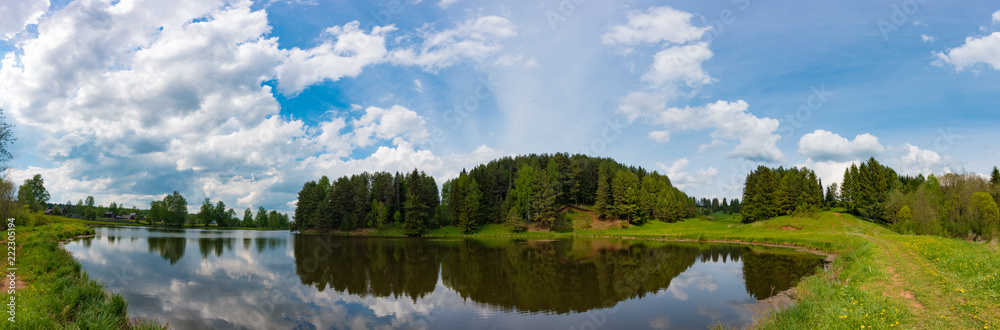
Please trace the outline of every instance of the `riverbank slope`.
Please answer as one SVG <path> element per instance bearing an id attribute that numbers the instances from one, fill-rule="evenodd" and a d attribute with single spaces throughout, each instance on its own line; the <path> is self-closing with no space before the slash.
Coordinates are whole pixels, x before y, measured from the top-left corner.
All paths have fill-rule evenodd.
<path id="1" fill-rule="evenodd" d="M 49 216 L 53 223 L 28 227 L 14 227 L 13 251 L 6 231 L 3 242 L 8 252 L 14 252 L 13 261 L 8 253 L 7 267 L 15 268 L 13 290 L 10 286 L 11 277 L 5 277 L 2 295 L 6 313 L 0 323 L 1 329 L 59 329 L 68 328 L 91 329 L 158 329 L 163 328 L 154 322 L 145 320 L 130 320 L 127 315 L 127 301 L 119 295 L 106 292 L 103 283 L 90 279 L 79 263 L 65 250 L 59 246 L 59 242 L 70 238 L 94 234 L 95 230 L 82 224 L 60 221 Z M 13 308 L 15 313 L 11 320 L 9 311 Z M 8 270 L 5 275 L 12 273 Z"/>

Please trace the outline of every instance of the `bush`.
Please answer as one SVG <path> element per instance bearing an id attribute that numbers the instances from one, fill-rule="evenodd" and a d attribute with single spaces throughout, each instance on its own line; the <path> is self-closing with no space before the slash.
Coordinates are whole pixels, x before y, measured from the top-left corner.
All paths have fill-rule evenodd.
<path id="1" fill-rule="evenodd" d="M 31 227 L 49 224 L 52 221 L 42 213 L 31 211 L 27 205 L 22 205 L 14 211 L 13 217 L 15 220 L 15 225 L 22 227 Z M 5 228 L 7 222 L 3 221 Z"/>
<path id="2" fill-rule="evenodd" d="M 573 223 L 569 219 L 566 214 L 562 213 L 558 213 L 555 218 L 554 222 L 552 226 L 552 231 L 557 232 L 569 232 L 573 231 Z"/>

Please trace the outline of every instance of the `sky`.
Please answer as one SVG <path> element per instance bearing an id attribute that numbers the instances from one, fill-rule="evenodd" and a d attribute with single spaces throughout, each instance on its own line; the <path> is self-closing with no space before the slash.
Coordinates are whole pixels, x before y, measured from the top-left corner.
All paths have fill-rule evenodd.
<path id="1" fill-rule="evenodd" d="M 205 197 L 237 209 L 262 207 L 290 213 L 303 183 L 326 175 L 333 178 L 362 172 L 423 170 L 442 183 L 464 169 L 507 155 L 565 152 L 602 156 L 663 173 L 690 196 L 739 199 L 746 174 L 760 165 L 813 168 L 826 185 L 840 181 L 848 164 L 872 157 L 904 174 L 989 173 L 1000 160 L 995 128 L 1000 122 L 1000 7 L 995 1 L 779 1 L 554 1 L 391 0 L 381 1 L 296 0 L 114 0 L 0 0 L 0 108 L 16 134 L 7 176 L 16 183 L 40 173 L 55 203 L 95 197 L 97 203 L 144 207 L 176 189 L 196 208 Z"/>

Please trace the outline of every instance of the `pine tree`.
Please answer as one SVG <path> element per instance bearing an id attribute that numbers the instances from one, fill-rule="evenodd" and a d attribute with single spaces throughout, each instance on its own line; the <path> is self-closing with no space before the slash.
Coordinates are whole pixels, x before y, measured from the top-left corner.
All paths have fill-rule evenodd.
<path id="1" fill-rule="evenodd" d="M 992 186 L 1000 186 L 1000 171 L 997 166 L 994 166 L 991 176 L 990 182 Z"/>
<path id="2" fill-rule="evenodd" d="M 611 190 L 609 170 L 607 167 L 602 164 L 598 169 L 597 190 L 596 202 L 595 207 L 598 214 L 601 218 L 605 218 L 612 214 L 613 203 Z"/>
<path id="3" fill-rule="evenodd" d="M 615 216 L 628 221 L 631 223 L 641 224 L 641 218 L 639 217 L 638 178 L 636 174 L 631 171 L 624 170 L 616 173 L 612 187 L 615 204 L 614 203 Z"/>
<path id="4" fill-rule="evenodd" d="M 470 178 L 464 188 L 464 198 L 462 198 L 461 209 L 457 220 L 459 228 L 466 234 L 474 232 L 476 230 L 478 223 L 480 205 L 482 201 L 482 195 L 478 183 L 472 178 Z"/>
<path id="5" fill-rule="evenodd" d="M 516 214 L 524 221 L 531 221 L 534 217 L 534 183 L 535 179 L 534 168 L 526 163 L 517 171 L 517 178 L 514 183 L 514 187 L 511 193 L 513 197 L 513 203 L 512 208 L 516 210 Z"/>

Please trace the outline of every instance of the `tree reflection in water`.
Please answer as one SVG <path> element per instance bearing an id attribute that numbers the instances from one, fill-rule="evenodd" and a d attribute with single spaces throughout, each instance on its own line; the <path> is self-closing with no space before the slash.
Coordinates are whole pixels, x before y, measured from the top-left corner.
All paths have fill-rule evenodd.
<path id="1" fill-rule="evenodd" d="M 748 294 L 757 299 L 763 299 L 789 288 L 801 277 L 811 274 L 823 262 L 818 256 L 802 253 L 773 253 L 780 250 L 752 246 L 647 241 L 640 242 L 578 239 L 560 240 L 458 239 L 438 240 L 334 237 L 299 234 L 294 241 L 296 272 L 303 283 L 321 290 L 330 289 L 362 297 L 408 297 L 415 301 L 434 291 L 439 279 L 463 298 L 504 311 L 557 313 L 562 314 L 611 307 L 624 300 L 639 298 L 668 288 L 672 280 L 699 261 L 743 261 L 743 274 Z"/>

